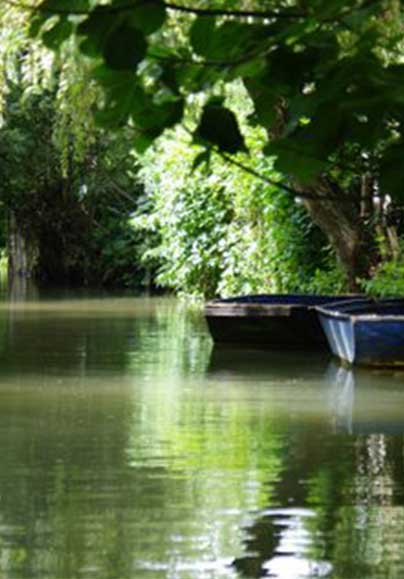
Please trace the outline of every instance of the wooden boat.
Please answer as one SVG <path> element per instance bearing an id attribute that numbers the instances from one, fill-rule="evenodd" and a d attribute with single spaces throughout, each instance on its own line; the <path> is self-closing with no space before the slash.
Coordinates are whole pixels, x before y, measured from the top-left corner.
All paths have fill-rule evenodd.
<path id="1" fill-rule="evenodd" d="M 393 299 L 391 300 L 381 300 L 367 303 L 333 304 L 316 307 L 320 321 L 328 340 L 331 351 L 337 356 L 348 363 L 375 366 L 404 366 L 404 299 Z"/>
<path id="2" fill-rule="evenodd" d="M 326 349 L 327 343 L 314 307 L 342 300 L 352 300 L 355 296 L 279 295 L 270 295 L 262 294 L 222 299 L 218 299 L 207 303 L 205 307 L 205 317 L 214 342 L 233 343 L 248 345 L 261 345 L 284 349 L 309 349 L 322 347 Z"/>

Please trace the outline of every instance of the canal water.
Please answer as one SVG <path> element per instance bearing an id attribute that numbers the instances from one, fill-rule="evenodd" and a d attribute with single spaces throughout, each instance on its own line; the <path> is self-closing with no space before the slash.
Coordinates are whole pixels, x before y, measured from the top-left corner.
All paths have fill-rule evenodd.
<path id="1" fill-rule="evenodd" d="M 286 579 L 329 577 L 337 579 L 404 578 L 404 374 L 390 372 L 348 371 L 325 356 L 213 348 L 200 312 L 171 299 L 68 295 L 0 303 L 0 577 L 7 579 L 223 579 L 272 577 Z"/>

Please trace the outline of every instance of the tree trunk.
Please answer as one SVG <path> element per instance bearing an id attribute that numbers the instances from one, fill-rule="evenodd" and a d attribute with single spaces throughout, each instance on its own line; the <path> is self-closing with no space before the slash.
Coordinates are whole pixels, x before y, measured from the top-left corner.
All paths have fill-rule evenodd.
<path id="1" fill-rule="evenodd" d="M 369 214 L 362 216 L 363 207 L 357 205 L 347 196 L 342 193 L 337 196 L 328 184 L 322 181 L 317 187 L 312 189 L 313 195 L 318 194 L 329 198 L 319 200 L 303 198 L 304 205 L 310 214 L 312 219 L 320 228 L 327 237 L 335 251 L 339 262 L 346 276 L 347 290 L 354 292 L 359 290 L 359 278 L 367 277 L 370 269 L 376 258 L 376 253 L 369 225 Z"/>
<path id="2" fill-rule="evenodd" d="M 9 216 L 8 231 L 8 273 L 10 282 L 16 278 L 22 278 L 26 279 L 34 277 L 36 265 L 37 265 L 39 253 L 36 241 L 28 236 L 19 226 L 17 217 L 14 212 L 10 212 Z"/>

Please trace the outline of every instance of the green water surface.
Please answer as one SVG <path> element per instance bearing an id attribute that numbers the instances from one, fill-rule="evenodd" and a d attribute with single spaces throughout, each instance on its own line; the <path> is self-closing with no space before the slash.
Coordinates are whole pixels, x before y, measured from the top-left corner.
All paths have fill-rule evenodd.
<path id="1" fill-rule="evenodd" d="M 171 299 L 63 295 L 47 300 L 0 302 L 0 579 L 219 579 L 275 577 L 282 579 L 325 577 L 345 579 L 404 578 L 404 374 L 345 370 L 324 355 L 213 348 L 200 312 Z"/>

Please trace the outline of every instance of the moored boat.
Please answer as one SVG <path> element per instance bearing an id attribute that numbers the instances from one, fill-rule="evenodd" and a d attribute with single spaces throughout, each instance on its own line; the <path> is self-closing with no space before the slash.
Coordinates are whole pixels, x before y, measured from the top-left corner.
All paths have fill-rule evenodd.
<path id="1" fill-rule="evenodd" d="M 214 342 L 233 343 L 248 345 L 259 345 L 285 349 L 302 349 L 327 348 L 327 343 L 316 313 L 315 306 L 333 303 L 340 301 L 353 300 L 356 296 L 343 296 L 293 295 L 277 294 L 271 295 L 261 294 L 222 299 L 218 299 L 207 303 L 205 307 L 205 317 Z"/>
<path id="2" fill-rule="evenodd" d="M 360 303 L 323 305 L 316 307 L 320 322 L 326 335 L 331 351 L 342 360 L 352 364 L 356 364 L 372 366 L 404 366 L 404 298 Z"/>

